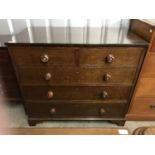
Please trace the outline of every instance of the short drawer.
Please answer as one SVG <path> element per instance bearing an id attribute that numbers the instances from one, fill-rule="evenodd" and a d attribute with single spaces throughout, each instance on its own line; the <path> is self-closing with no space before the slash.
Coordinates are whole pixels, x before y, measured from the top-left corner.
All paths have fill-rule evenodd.
<path id="1" fill-rule="evenodd" d="M 117 117 L 119 118 L 124 117 L 125 112 L 126 104 L 117 104 L 113 103 L 109 105 L 110 104 L 103 104 L 87 103 L 79 104 L 75 103 L 71 104 L 55 103 L 47 103 L 41 104 L 39 103 L 33 104 L 30 103 L 26 105 L 27 107 L 27 112 L 30 118 L 31 117 L 37 117 L 60 118 L 100 118 L 105 118 L 109 117 L 110 118 Z"/>
<path id="2" fill-rule="evenodd" d="M 102 87 L 100 86 L 79 86 L 81 87 L 75 86 L 24 86 L 23 89 L 23 94 L 26 100 L 80 100 L 112 100 L 116 99 L 121 100 L 127 100 L 129 97 L 131 87 L 112 86 L 106 86 Z"/>
<path id="3" fill-rule="evenodd" d="M 134 76 L 136 71 L 136 68 L 71 68 L 73 67 L 68 68 L 62 67 L 52 68 L 34 67 L 36 68 L 30 67 L 25 67 L 23 68 L 19 68 L 19 77 L 21 85 L 65 85 L 84 84 L 101 84 L 105 85 L 110 84 L 117 84 L 132 85 L 133 83 Z"/>
<path id="4" fill-rule="evenodd" d="M 9 49 L 11 53 L 14 58 L 13 58 L 16 64 L 16 65 L 20 66 L 27 65 L 25 66 L 39 65 L 43 66 L 54 65 L 54 66 L 61 65 L 65 66 L 69 65 L 74 66 L 75 64 L 75 52 L 74 54 L 75 48 L 59 47 L 61 48 L 47 47 L 42 48 L 40 47 L 9 47 Z"/>
<path id="5" fill-rule="evenodd" d="M 154 115 L 155 117 L 155 98 L 149 98 L 145 97 L 147 98 L 137 98 L 134 100 L 131 108 L 129 114 L 137 114 L 135 115 L 141 114 Z"/>
<path id="6" fill-rule="evenodd" d="M 79 62 L 81 66 L 111 66 L 115 67 L 132 66 L 137 66 L 138 63 L 141 55 L 141 52 L 145 50 L 143 48 L 129 47 L 105 47 L 103 48 L 81 48 L 79 52 L 80 57 L 80 61 Z"/>

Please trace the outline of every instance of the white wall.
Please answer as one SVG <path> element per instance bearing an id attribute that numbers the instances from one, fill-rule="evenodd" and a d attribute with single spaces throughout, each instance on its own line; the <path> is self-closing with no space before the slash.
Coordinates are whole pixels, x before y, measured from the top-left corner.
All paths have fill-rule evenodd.
<path id="1" fill-rule="evenodd" d="M 103 39 L 108 27 L 114 27 L 119 29 L 119 27 L 128 27 L 129 21 L 130 20 L 122 19 L 116 19 L 112 20 L 108 19 L 94 20 L 89 19 L 83 20 L 58 19 L 14 19 L 10 20 L 4 19 L 0 19 L 0 39 L 0 44 L 3 45 L 5 40 L 6 41 L 10 41 L 10 36 L 12 40 L 33 42 L 34 38 L 36 42 L 56 42 L 59 40 L 60 43 L 65 41 L 67 44 L 67 42 L 71 42 L 82 41 L 80 42 L 94 41 L 98 42 L 98 41 Z M 39 35 L 37 30 L 33 30 L 32 26 L 39 27 L 37 28 L 42 27 L 42 28 Z M 93 33 L 96 27 L 99 28 L 94 35 L 94 33 Z M 24 33 L 24 38 L 20 33 L 20 32 Z M 29 27 L 28 31 L 25 29 Z M 94 37 L 97 40 L 93 40 Z M 18 34 L 19 35 L 14 35 L 14 34 Z M 76 29 L 79 28 L 78 30 Z"/>

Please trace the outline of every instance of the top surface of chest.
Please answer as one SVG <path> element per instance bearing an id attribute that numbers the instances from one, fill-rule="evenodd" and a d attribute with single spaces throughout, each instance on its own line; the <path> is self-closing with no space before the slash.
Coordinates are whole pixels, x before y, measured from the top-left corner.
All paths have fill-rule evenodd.
<path id="1" fill-rule="evenodd" d="M 68 31 L 63 27 L 61 28 L 55 27 L 49 28 L 49 33 L 46 33 L 46 27 L 29 27 L 29 29 L 27 28 L 23 30 L 20 32 L 14 34 L 9 38 L 15 38 L 7 41 L 13 43 L 12 46 L 15 45 L 20 44 L 25 45 L 29 44 L 29 46 L 34 46 L 34 44 L 40 44 L 43 46 L 49 45 L 54 46 L 55 44 L 59 44 L 59 46 L 104 46 L 109 45 L 114 46 L 118 45 L 139 46 L 145 46 L 149 44 L 144 40 L 138 36 L 131 32 L 129 32 L 127 28 L 112 28 L 108 27 L 103 33 L 102 29 L 98 27 L 91 28 L 91 30 L 88 30 L 86 34 L 84 32 L 83 28 L 75 27 Z M 1 35 L 0 34 L 0 39 L 3 40 L 3 37 L 6 37 Z M 31 30 L 31 33 L 28 31 Z M 28 37 L 28 36 L 32 36 L 33 37 Z M 10 45 L 8 42 L 7 45 L 9 44 Z"/>

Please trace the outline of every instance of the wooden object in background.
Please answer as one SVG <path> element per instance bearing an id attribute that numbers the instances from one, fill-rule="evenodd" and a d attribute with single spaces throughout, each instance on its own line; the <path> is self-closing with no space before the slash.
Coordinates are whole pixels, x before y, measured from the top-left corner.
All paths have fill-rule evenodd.
<path id="1" fill-rule="evenodd" d="M 124 128 L 13 128 L 12 131 L 13 133 L 11 134 L 18 135 L 129 135 L 130 133 L 130 131 L 128 129 Z"/>
<path id="2" fill-rule="evenodd" d="M 0 97 L 2 97 L 7 100 L 10 101 L 20 101 L 21 99 L 20 92 L 17 82 L 13 67 L 11 63 L 11 61 L 8 51 L 7 47 L 0 47 Z"/>
<path id="3" fill-rule="evenodd" d="M 135 129 L 132 134 L 135 135 L 155 135 L 155 127 L 140 127 L 136 129 Z"/>
<path id="4" fill-rule="evenodd" d="M 148 41 L 149 42 L 151 42 L 152 38 L 152 34 L 154 33 L 155 27 L 155 22 L 150 20 L 146 20 L 132 19 L 130 23 L 130 31 L 131 31 L 142 37 L 144 39 Z"/>
<path id="5" fill-rule="evenodd" d="M 132 20 L 130 30 L 144 38 L 146 40 L 150 42 L 149 50 L 142 69 L 140 78 L 139 79 L 135 93 L 131 104 L 129 110 L 128 114 L 126 116 L 127 120 L 155 120 L 155 19 L 154 21 L 150 20 Z"/>

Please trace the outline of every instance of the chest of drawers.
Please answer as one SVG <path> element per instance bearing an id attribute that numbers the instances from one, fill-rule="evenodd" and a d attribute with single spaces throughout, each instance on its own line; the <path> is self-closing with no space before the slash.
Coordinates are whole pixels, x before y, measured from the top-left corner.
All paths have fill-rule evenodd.
<path id="1" fill-rule="evenodd" d="M 49 120 L 111 120 L 120 123 L 125 122 L 125 115 L 128 110 L 130 102 L 143 60 L 145 56 L 147 46 L 142 44 L 133 46 L 125 45 L 114 45 L 116 46 L 108 45 L 85 45 L 53 44 L 21 44 L 7 43 L 10 55 L 15 69 L 23 100 L 26 112 L 28 116 L 29 124 L 34 126 L 37 122 Z"/>

